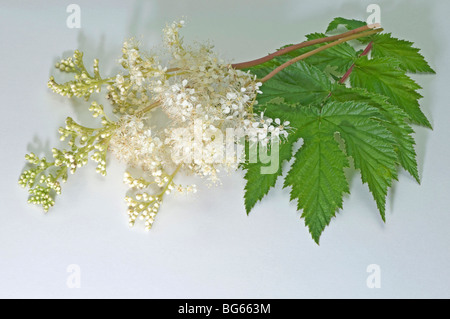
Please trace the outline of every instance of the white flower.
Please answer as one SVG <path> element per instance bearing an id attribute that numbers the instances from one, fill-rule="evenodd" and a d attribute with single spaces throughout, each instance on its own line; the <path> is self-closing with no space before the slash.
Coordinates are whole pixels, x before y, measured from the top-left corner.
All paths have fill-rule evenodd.
<path id="1" fill-rule="evenodd" d="M 111 98 L 119 107 L 121 113 L 127 112 L 130 105 L 135 105 L 137 111 L 143 107 L 148 106 L 150 100 L 161 102 L 162 109 L 169 118 L 169 123 L 166 130 L 160 134 L 161 141 L 140 117 L 127 117 L 111 140 L 112 150 L 122 159 L 132 166 L 142 167 L 153 176 L 157 185 L 164 185 L 164 166 L 182 165 L 183 169 L 217 183 L 219 171 L 236 170 L 239 163 L 237 159 L 233 162 L 227 161 L 223 151 L 216 146 L 223 142 L 220 137 L 225 137 L 228 127 L 247 135 L 250 142 L 267 146 L 272 140 L 287 136 L 288 120 L 281 125 L 281 120 L 268 118 L 263 113 L 254 116 L 253 111 L 262 83 L 257 81 L 255 75 L 231 68 L 228 64 L 218 58 L 208 44 L 195 47 L 185 47 L 179 34 L 184 21 L 168 24 L 163 31 L 165 45 L 171 55 L 167 66 L 161 65 L 156 57 L 144 56 L 139 50 L 137 45 L 131 41 L 124 43 L 122 63 L 130 74 L 117 76 L 109 91 Z M 193 133 L 196 129 L 200 131 L 201 139 L 190 137 L 189 132 Z M 195 123 L 200 120 L 203 124 L 197 128 Z"/>

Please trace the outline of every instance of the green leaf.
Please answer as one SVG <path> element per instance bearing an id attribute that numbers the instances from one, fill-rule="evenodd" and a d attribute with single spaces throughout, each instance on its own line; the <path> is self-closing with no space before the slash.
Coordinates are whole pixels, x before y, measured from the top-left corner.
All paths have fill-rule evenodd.
<path id="1" fill-rule="evenodd" d="M 352 157 L 356 168 L 361 170 L 362 180 L 367 184 L 374 197 L 383 220 L 385 219 L 385 197 L 393 179 L 397 177 L 396 167 L 397 157 L 394 148 L 395 142 L 393 136 L 380 120 L 381 116 L 379 110 L 366 103 L 356 102 L 328 102 L 323 107 L 280 104 L 273 105 L 269 103 L 264 106 L 271 115 L 279 116 L 286 115 L 292 126 L 296 128 L 296 132 L 292 139 L 303 138 L 304 143 L 295 156 L 296 159 L 285 179 L 284 187 L 291 186 L 291 200 L 298 199 L 298 210 L 304 210 L 302 214 L 314 240 L 318 243 L 321 234 L 339 208 L 342 208 L 342 195 L 349 192 L 344 170 L 348 165 L 347 155 Z M 346 152 L 339 147 L 338 136 L 344 141 Z"/>
<path id="2" fill-rule="evenodd" d="M 373 40 L 372 57 L 389 57 L 394 58 L 399 61 L 399 66 L 402 70 L 415 73 L 419 72 L 432 73 L 436 73 L 425 60 L 425 58 L 419 53 L 419 49 L 412 47 L 413 42 L 398 39 L 391 36 L 391 33 L 387 33 L 383 34 L 378 34 L 373 37 L 372 42 Z"/>
<path id="3" fill-rule="evenodd" d="M 259 103 L 263 104 L 269 102 L 275 98 L 283 98 L 286 103 L 307 105 L 324 100 L 331 92 L 333 85 L 326 74 L 317 68 L 308 64 L 303 61 L 300 61 L 288 67 L 281 72 L 278 73 L 268 81 L 264 83 L 261 89 L 263 93 L 258 99 Z"/>
<path id="4" fill-rule="evenodd" d="M 278 103 L 272 101 L 260 107 L 266 109 L 266 115 L 273 118 L 281 116 L 290 121 L 295 130 L 289 135 L 287 144 L 292 146 L 300 137 L 304 139 L 304 144 L 295 155 L 296 159 L 284 182 L 284 187 L 292 186 L 291 200 L 298 199 L 298 210 L 304 209 L 302 215 L 314 240 L 318 243 L 322 232 L 335 214 L 336 210 L 342 207 L 343 194 L 349 192 L 347 181 L 343 169 L 348 166 L 347 157 L 334 138 L 334 128 L 321 121 L 321 113 L 320 108 Z M 247 171 L 246 177 L 248 181 L 260 182 L 261 189 L 267 189 L 266 184 L 262 182 L 261 178 L 265 181 L 277 178 L 281 173 L 272 176 L 256 177 L 257 171 Z M 281 159 L 289 159 L 292 155 L 292 147 L 289 146 L 289 155 L 281 151 Z M 266 192 L 262 191 L 258 195 L 264 196 Z M 250 169 L 258 167 L 254 164 Z M 255 194 L 251 192 L 248 196 Z"/>
<path id="5" fill-rule="evenodd" d="M 291 200 L 298 199 L 298 210 L 303 209 L 302 217 L 305 219 L 305 223 L 308 227 L 313 239 L 318 243 L 321 235 L 326 226 L 329 224 L 337 209 L 342 208 L 343 196 L 344 193 L 349 193 L 348 183 L 344 173 L 344 168 L 348 166 L 348 161 L 345 155 L 334 138 L 334 133 L 328 124 L 322 122 L 319 108 L 305 108 L 305 116 L 310 117 L 312 121 L 303 133 L 304 137 L 304 144 L 296 154 L 294 163 L 285 180 L 284 187 L 292 186 Z"/>
<path id="6" fill-rule="evenodd" d="M 371 92 L 387 96 L 390 103 L 398 106 L 406 113 L 413 122 L 427 127 L 431 128 L 431 124 L 421 110 L 418 101 L 422 96 L 416 90 L 421 88 L 416 82 L 406 75 L 404 71 L 399 68 L 399 62 L 391 58 L 378 58 L 369 60 L 367 57 L 361 57 L 355 63 L 355 67 L 350 76 L 350 81 L 353 87 L 357 87 L 364 88 Z"/>
<path id="7" fill-rule="evenodd" d="M 267 165 L 259 161 L 255 163 L 250 163 L 246 162 L 243 166 L 246 170 L 245 179 L 247 181 L 244 194 L 245 204 L 247 215 L 251 211 L 257 202 L 267 195 L 271 188 L 275 186 L 278 177 L 282 175 L 282 165 L 285 161 L 289 161 L 292 157 L 293 144 L 300 138 L 298 129 L 293 129 L 289 135 L 287 141 L 279 144 L 279 168 L 277 172 L 272 174 L 262 174 L 261 169 Z M 293 105 L 286 105 L 282 99 L 277 99 L 278 101 L 273 100 L 266 104 L 257 106 L 257 111 L 264 111 L 266 116 L 273 118 L 278 118 L 282 115 L 283 119 L 295 122 L 299 126 L 304 125 L 306 118 L 302 117 L 302 113 L 292 112 L 291 113 Z M 248 158 L 248 147 L 247 150 L 247 160 Z"/>
<path id="8" fill-rule="evenodd" d="M 282 165 L 284 161 L 292 159 L 292 147 L 296 139 L 292 138 L 284 143 L 279 143 L 279 167 L 276 173 L 270 174 L 261 174 L 261 168 L 267 165 L 259 161 L 255 163 L 246 163 L 244 166 L 246 173 L 244 177 L 247 182 L 245 188 L 244 198 L 246 211 L 248 215 L 257 202 L 261 200 L 269 191 L 273 187 L 274 187 L 279 176 L 282 175 Z"/>
<path id="9" fill-rule="evenodd" d="M 387 97 L 367 92 L 365 89 L 353 88 L 348 88 L 344 86 L 339 86 L 333 92 L 331 96 L 332 100 L 343 102 L 352 100 L 366 103 L 378 109 L 380 113 L 384 126 L 390 131 L 395 141 L 395 146 L 394 148 L 398 156 L 398 160 L 403 168 L 407 171 L 420 183 L 420 180 L 417 167 L 416 154 L 414 147 L 415 143 L 414 139 L 412 135 L 414 132 L 410 125 L 406 121 L 408 117 L 400 108 L 387 102 Z"/>
<path id="10" fill-rule="evenodd" d="M 338 17 L 333 20 L 329 25 L 326 31 L 326 33 L 328 33 L 337 29 L 340 25 L 344 26 L 347 30 L 351 30 L 367 25 L 366 22 L 361 21 L 359 20 L 351 19 L 347 19 L 340 17 Z"/>
<path id="11" fill-rule="evenodd" d="M 333 126 L 345 142 L 347 154 L 353 158 L 355 167 L 361 170 L 362 181 L 368 184 L 370 190 L 376 202 L 383 220 L 385 220 L 385 200 L 388 188 L 391 186 L 392 180 L 397 178 L 396 164 L 397 156 L 393 146 L 395 142 L 390 132 L 380 123 L 378 110 L 365 103 L 347 102 L 342 103 L 332 102 L 325 105 L 322 112 L 322 119 Z"/>

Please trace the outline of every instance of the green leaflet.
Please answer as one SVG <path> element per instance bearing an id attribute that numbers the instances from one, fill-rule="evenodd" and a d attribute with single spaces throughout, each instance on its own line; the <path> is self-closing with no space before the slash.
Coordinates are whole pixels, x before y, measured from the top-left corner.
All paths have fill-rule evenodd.
<path id="1" fill-rule="evenodd" d="M 409 117 L 413 122 L 427 127 L 431 128 L 431 125 L 426 117 L 420 109 L 418 101 L 422 96 L 416 91 L 422 87 L 404 73 L 398 66 L 399 64 L 397 60 L 389 58 L 378 58 L 369 60 L 367 57 L 361 57 L 355 63 L 355 67 L 350 76 L 350 81 L 353 87 L 366 88 L 368 91 L 380 94 L 388 97 L 389 102 L 400 107 Z"/>
<path id="2" fill-rule="evenodd" d="M 274 187 L 279 176 L 282 175 L 282 165 L 284 161 L 289 160 L 292 156 L 292 148 L 295 141 L 293 137 L 288 142 L 279 144 L 280 164 L 277 173 L 271 174 L 261 174 L 261 168 L 266 165 L 260 162 L 254 163 L 245 163 L 244 167 L 246 170 L 245 178 L 247 181 L 245 188 L 245 207 L 248 214 L 256 203 L 262 199 L 269 191 L 273 187 Z"/>
<path id="3" fill-rule="evenodd" d="M 327 113 L 329 122 L 334 124 L 336 129 L 345 142 L 347 154 L 354 159 L 355 168 L 360 169 L 363 182 L 368 184 L 383 219 L 385 221 L 385 200 L 388 188 L 390 187 L 393 179 L 397 179 L 396 162 L 397 157 L 394 148 L 394 140 L 391 133 L 380 123 L 378 110 L 363 103 L 349 102 L 343 103 L 334 103 L 328 104 Z"/>
<path id="4" fill-rule="evenodd" d="M 416 157 L 416 153 L 414 148 L 415 142 L 412 135 L 415 132 L 407 122 L 407 115 L 398 107 L 387 102 L 387 97 L 371 93 L 363 89 L 355 88 L 348 88 L 343 86 L 339 86 L 332 92 L 331 99 L 333 100 L 342 102 L 352 100 L 357 100 L 368 104 L 378 109 L 382 118 L 383 123 L 385 126 L 391 133 L 395 141 L 394 148 L 398 156 L 398 160 L 402 167 L 412 175 L 419 184 L 420 180 L 418 173 Z"/>
<path id="5" fill-rule="evenodd" d="M 358 20 L 341 18 L 335 18 L 329 25 L 326 31 L 326 33 L 336 33 L 336 32 L 339 28 L 339 26 L 341 26 L 346 30 L 352 30 L 361 27 L 365 26 L 368 24 L 366 22 Z M 373 38 L 377 36 L 377 34 L 367 37 L 358 39 L 354 41 L 356 41 L 363 44 L 367 44 L 373 40 Z"/>
<path id="6" fill-rule="evenodd" d="M 320 235 L 335 215 L 336 210 L 342 207 L 342 198 L 344 193 L 349 193 L 348 183 L 344 173 L 344 168 L 348 166 L 348 161 L 346 156 L 342 151 L 334 137 L 335 130 L 334 126 L 329 124 L 325 118 L 329 107 L 327 104 L 322 110 L 314 107 L 301 108 L 299 112 L 302 116 L 301 123 L 294 122 L 295 127 L 300 127 L 299 134 L 304 139 L 304 144 L 295 155 L 295 160 L 284 182 L 284 187 L 291 187 L 290 200 L 298 199 L 297 206 L 299 210 L 303 209 L 302 215 L 314 240 L 319 243 Z"/>
<path id="7" fill-rule="evenodd" d="M 387 57 L 396 59 L 399 63 L 398 65 L 402 70 L 414 73 L 422 72 L 427 73 L 436 73 L 425 60 L 425 58 L 419 53 L 419 49 L 412 47 L 413 43 L 409 41 L 397 39 L 391 36 L 391 33 L 386 33 L 384 34 L 378 34 L 372 37 L 373 44 L 372 55 L 374 58 Z"/>
<path id="8" fill-rule="evenodd" d="M 285 69 L 268 81 L 261 87 L 263 94 L 259 96 L 258 101 L 262 104 L 266 103 L 276 98 L 282 97 L 286 103 L 307 105 L 325 99 L 330 93 L 333 86 L 327 75 L 319 69 L 310 65 L 303 61 L 300 61 Z"/>
<path id="9" fill-rule="evenodd" d="M 344 27 L 348 30 L 352 30 L 366 25 L 366 23 L 362 21 L 353 19 L 347 19 L 340 17 L 338 17 L 333 20 L 329 25 L 325 33 L 329 33 L 338 29 L 339 25 L 345 26 Z"/>
<path id="10" fill-rule="evenodd" d="M 342 208 L 343 194 L 349 192 L 348 184 L 343 169 L 348 166 L 348 161 L 344 153 L 340 150 L 339 145 L 334 138 L 332 126 L 321 124 L 319 115 L 318 114 L 316 120 L 310 134 L 305 133 L 304 144 L 295 156 L 295 161 L 285 180 L 285 187 L 291 186 L 291 200 L 298 200 L 297 208 L 303 210 L 302 216 L 314 240 L 318 243 L 321 235 L 326 226 L 329 224 L 337 209 Z"/>
<path id="11" fill-rule="evenodd" d="M 256 203 L 262 199 L 276 183 L 278 177 L 282 175 L 282 166 L 285 161 L 289 161 L 293 155 L 293 145 L 299 138 L 300 126 L 307 124 L 307 118 L 303 117 L 302 113 L 298 112 L 290 112 L 291 108 L 295 108 L 295 105 L 288 105 L 282 101 L 272 101 L 263 107 L 266 116 L 272 118 L 276 118 L 280 115 L 283 115 L 284 120 L 288 120 L 297 123 L 297 127 L 289 135 L 289 139 L 283 143 L 279 143 L 279 168 L 277 172 L 273 174 L 261 174 L 261 168 L 265 166 L 262 162 L 250 163 L 246 162 L 243 166 L 246 171 L 245 178 L 247 182 L 245 188 L 245 205 L 247 213 L 249 213 Z"/>

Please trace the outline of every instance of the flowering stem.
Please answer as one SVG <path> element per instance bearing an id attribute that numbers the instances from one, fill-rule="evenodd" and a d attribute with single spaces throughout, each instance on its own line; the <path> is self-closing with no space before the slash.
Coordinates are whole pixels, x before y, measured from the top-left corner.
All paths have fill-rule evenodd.
<path id="1" fill-rule="evenodd" d="M 378 24 L 370 24 L 341 34 L 312 40 L 303 42 L 293 45 L 286 47 L 264 57 L 250 61 L 239 63 L 233 64 L 230 66 L 236 69 L 241 69 L 248 68 L 253 66 L 258 65 L 271 60 L 276 57 L 298 49 L 326 42 L 330 42 L 356 34 L 371 29 L 379 28 L 381 26 Z"/>
<path id="2" fill-rule="evenodd" d="M 166 184 L 165 186 L 161 192 L 157 197 L 161 198 L 159 199 L 161 200 L 168 189 L 170 185 L 171 185 L 174 178 L 180 169 L 181 168 L 181 164 L 179 164 L 174 171 L 169 177 L 169 179 Z"/>
<path id="3" fill-rule="evenodd" d="M 179 71 L 181 69 L 177 67 L 175 67 L 173 68 L 167 69 L 166 71 L 167 73 Z"/>
<path id="4" fill-rule="evenodd" d="M 267 75 L 260 80 L 260 81 L 264 83 L 278 73 L 287 67 L 301 60 L 332 47 L 351 40 L 363 37 L 366 37 L 384 30 L 381 28 L 374 30 L 365 32 L 352 35 L 327 44 L 311 51 L 296 57 L 283 64 L 279 66 Z"/>
<path id="5" fill-rule="evenodd" d="M 137 112 L 136 111 L 136 115 L 140 115 L 144 114 L 149 111 L 160 105 L 160 101 L 157 101 L 153 103 L 142 109 Z"/>

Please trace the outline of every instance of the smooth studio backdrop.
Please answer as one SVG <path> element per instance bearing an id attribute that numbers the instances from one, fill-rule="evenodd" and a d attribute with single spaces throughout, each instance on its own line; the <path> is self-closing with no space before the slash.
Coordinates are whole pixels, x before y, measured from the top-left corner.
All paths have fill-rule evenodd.
<path id="1" fill-rule="evenodd" d="M 263 56 L 286 44 L 303 41 L 305 34 L 324 31 L 331 20 L 338 16 L 365 20 L 369 14 L 365 10 L 372 1 L 302 1 L 298 0 L 268 1 L 73 1 L 0 1 L 0 293 L 0 297 L 88 298 L 117 297 L 180 298 L 313 298 L 450 297 L 450 282 L 449 135 L 450 131 L 449 76 L 450 37 L 448 31 L 449 1 L 379 1 L 382 26 L 395 36 L 415 42 L 438 74 L 414 76 L 423 87 L 421 104 L 435 130 L 415 127 L 421 186 L 403 171 L 389 193 L 387 201 L 386 224 L 382 222 L 367 186 L 362 184 L 358 173 L 350 180 L 351 196 L 345 198 L 344 208 L 325 231 L 318 247 L 312 240 L 294 202 L 289 203 L 289 190 L 283 189 L 281 181 L 248 217 L 244 211 L 242 171 L 225 177 L 222 186 L 211 188 L 204 186 L 193 197 L 173 196 L 166 198 L 152 230 L 146 233 L 139 223 L 133 230 L 128 228 L 124 195 L 127 187 L 122 184 L 123 165 L 112 160 L 105 178 L 95 174 L 95 166 L 88 165 L 69 178 L 54 208 L 45 215 L 39 208 L 26 204 L 27 192 L 16 184 L 25 163 L 23 155 L 31 151 L 48 153 L 52 147 L 59 145 L 57 130 L 68 115 L 82 121 L 79 109 L 87 105 L 57 96 L 46 87 L 50 74 L 60 75 L 52 67 L 59 57 L 66 57 L 76 48 L 85 52 L 86 62 L 90 66 L 93 58 L 99 58 L 102 76 L 115 73 L 123 39 L 135 36 L 148 48 L 160 44 L 161 29 L 165 24 L 183 17 L 188 22 L 183 33 L 186 42 L 210 40 L 226 60 L 240 62 Z M 81 7 L 81 28 L 68 28 L 66 7 L 73 2 Z M 369 265 L 377 265 L 381 273 L 381 287 L 370 289 L 367 284 Z M 72 271 L 79 271 L 80 288 L 70 288 Z"/>

